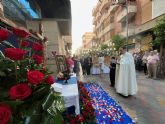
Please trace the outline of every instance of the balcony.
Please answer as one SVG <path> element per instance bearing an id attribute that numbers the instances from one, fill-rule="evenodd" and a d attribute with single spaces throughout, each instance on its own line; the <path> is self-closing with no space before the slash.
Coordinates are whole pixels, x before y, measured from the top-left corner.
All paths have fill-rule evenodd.
<path id="1" fill-rule="evenodd" d="M 107 10 L 107 8 L 111 7 L 110 6 L 110 1 L 108 0 L 103 0 L 100 7 L 100 12 L 103 13 Z"/>
<path id="2" fill-rule="evenodd" d="M 105 29 L 104 27 L 104 31 L 103 29 L 100 33 L 99 31 L 98 38 L 100 38 L 105 34 L 110 31 L 114 29 L 114 23 L 110 23 Z"/>
<path id="3" fill-rule="evenodd" d="M 96 18 L 94 16 L 93 21 L 93 25 L 96 25 Z"/>
<path id="4" fill-rule="evenodd" d="M 98 12 L 96 16 L 96 20 L 100 20 L 101 16 L 100 12 Z"/>
<path id="5" fill-rule="evenodd" d="M 128 5 L 128 20 L 129 19 L 135 15 L 137 11 L 137 6 L 135 5 Z M 118 22 L 122 22 L 126 20 L 127 12 L 127 10 L 124 8 L 117 16 L 117 20 Z"/>
<path id="6" fill-rule="evenodd" d="M 104 30 L 104 34 L 105 34 L 110 31 L 114 29 L 114 23 L 110 23 Z"/>
<path id="7" fill-rule="evenodd" d="M 104 34 L 104 30 L 102 30 L 102 31 L 98 33 L 98 38 L 101 38 Z"/>
<path id="8" fill-rule="evenodd" d="M 95 6 L 92 11 L 92 16 L 96 16 L 97 13 L 96 8 Z"/>
<path id="9" fill-rule="evenodd" d="M 128 36 L 130 36 L 134 35 L 135 33 L 135 26 L 132 26 L 128 28 Z M 123 28 L 123 31 L 119 34 L 122 35 L 124 37 L 126 37 L 127 36 L 127 32 L 126 28 L 127 27 Z"/>
<path id="10" fill-rule="evenodd" d="M 117 10 L 118 6 L 119 5 L 114 5 L 110 6 L 110 10 L 109 8 L 110 13 L 113 13 Z"/>

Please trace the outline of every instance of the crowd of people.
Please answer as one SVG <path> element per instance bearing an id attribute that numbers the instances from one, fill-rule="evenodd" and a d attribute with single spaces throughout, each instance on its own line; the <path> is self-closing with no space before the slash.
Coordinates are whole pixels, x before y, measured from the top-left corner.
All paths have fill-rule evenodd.
<path id="1" fill-rule="evenodd" d="M 157 79 L 157 71 L 160 58 L 159 59 L 159 54 L 157 50 L 152 50 L 154 51 L 149 51 L 149 52 L 147 51 L 143 53 L 143 52 L 134 53 L 133 56 L 135 61 L 136 69 L 136 70 L 141 71 L 143 70 L 145 75 L 149 75 L 146 77 L 150 78 Z"/>
<path id="2" fill-rule="evenodd" d="M 150 78 L 157 79 L 157 69 L 159 61 L 159 54 L 156 49 L 155 51 L 137 52 L 132 54 L 128 52 L 127 52 L 125 47 L 121 47 L 119 50 L 120 52 L 120 56 L 118 57 L 112 56 L 109 63 L 109 69 L 110 85 L 111 87 L 115 87 L 116 88 L 116 92 L 121 94 L 125 96 L 134 95 L 137 93 L 137 90 L 136 71 L 134 70 L 141 71 L 143 70 L 145 75 L 147 75 L 147 78 Z M 98 74 L 102 74 L 103 72 L 104 60 L 104 56 L 100 55 L 95 58 L 88 57 L 80 58 L 76 57 L 78 56 L 69 57 L 68 60 L 68 64 L 69 62 L 71 72 L 73 72 L 78 74 L 80 72 L 80 68 L 82 68 L 83 75 L 88 75 L 93 74 L 92 71 L 93 68 L 98 69 Z M 94 60 L 98 59 L 98 65 L 96 68 L 95 65 L 96 65 L 94 61 L 96 61 Z"/>

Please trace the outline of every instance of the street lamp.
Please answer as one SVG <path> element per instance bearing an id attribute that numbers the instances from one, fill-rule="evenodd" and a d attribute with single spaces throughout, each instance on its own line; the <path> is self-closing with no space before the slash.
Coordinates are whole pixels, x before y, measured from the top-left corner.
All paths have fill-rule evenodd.
<path id="1" fill-rule="evenodd" d="M 129 27 L 128 22 L 128 0 L 126 0 L 126 6 L 125 4 L 126 8 L 126 13 L 127 11 L 126 18 L 126 49 L 128 52 L 128 25 Z"/>

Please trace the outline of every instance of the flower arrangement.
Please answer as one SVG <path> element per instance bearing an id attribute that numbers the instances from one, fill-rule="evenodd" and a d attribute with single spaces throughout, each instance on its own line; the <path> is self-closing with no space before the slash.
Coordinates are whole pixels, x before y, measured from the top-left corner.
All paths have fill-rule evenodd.
<path id="1" fill-rule="evenodd" d="M 86 89 L 81 81 L 79 81 L 78 84 L 80 95 L 80 107 L 82 116 L 84 119 L 84 123 L 87 124 L 91 123 L 95 123 L 96 121 L 95 111 L 92 105 L 93 100 L 91 99 L 89 93 Z"/>
<path id="2" fill-rule="evenodd" d="M 54 82 L 54 78 L 51 76 L 51 72 L 44 66 L 43 55 L 43 47 L 42 43 L 38 42 L 33 43 L 26 40 L 31 34 L 21 29 L 13 28 L 13 34 L 17 37 L 17 41 L 19 48 L 14 47 L 10 42 L 6 41 L 8 38 L 10 33 L 4 29 L 0 29 L 0 44 L 3 48 L 0 52 L 0 124 L 32 124 L 37 123 L 41 124 L 56 123 L 61 123 L 63 119 L 60 113 L 64 111 L 64 105 L 63 100 L 58 94 L 51 90 L 51 86 Z"/>
<path id="3" fill-rule="evenodd" d="M 80 97 L 80 111 L 81 111 L 80 115 L 71 114 L 65 113 L 63 114 L 64 118 L 63 124 L 95 124 L 96 122 L 95 114 L 94 110 L 95 111 L 93 107 L 92 106 L 91 102 L 93 102 L 90 98 L 88 91 L 86 89 L 81 81 L 78 81 L 78 85 Z"/>

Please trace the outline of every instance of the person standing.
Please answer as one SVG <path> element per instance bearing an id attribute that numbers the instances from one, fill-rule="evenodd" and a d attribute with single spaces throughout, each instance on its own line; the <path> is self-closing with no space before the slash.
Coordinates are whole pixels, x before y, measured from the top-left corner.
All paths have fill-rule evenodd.
<path id="1" fill-rule="evenodd" d="M 87 60 L 86 67 L 87 65 L 86 71 L 87 69 L 87 75 L 90 75 L 92 65 L 92 61 L 91 57 L 88 57 Z"/>
<path id="2" fill-rule="evenodd" d="M 147 62 L 148 52 L 145 52 L 142 58 L 143 64 L 143 68 L 145 76 L 146 75 L 148 74 L 147 67 Z"/>
<path id="3" fill-rule="evenodd" d="M 118 93 L 124 96 L 134 95 L 136 94 L 138 89 L 137 86 L 136 75 L 135 68 L 134 59 L 132 55 L 131 53 L 130 55 L 130 53 L 126 51 L 126 47 L 122 47 L 119 49 L 121 54 L 120 58 L 119 67 L 119 73 L 117 81 L 116 88 L 117 93 Z"/>
<path id="4" fill-rule="evenodd" d="M 70 73 L 73 73 L 74 63 L 74 61 L 73 61 L 71 56 L 69 55 L 67 58 L 67 62 L 69 66 Z"/>
<path id="5" fill-rule="evenodd" d="M 148 67 L 148 75 L 149 73 L 148 78 L 152 78 L 152 76 L 154 80 L 155 79 L 157 78 L 156 73 L 157 75 L 157 64 L 158 66 L 159 57 L 156 52 L 152 51 L 151 50 L 150 54 L 147 59 Z"/>
<path id="6" fill-rule="evenodd" d="M 101 54 L 98 58 L 98 59 L 100 70 L 101 74 L 100 72 L 101 75 L 104 71 L 104 58 Z"/>
<path id="7" fill-rule="evenodd" d="M 116 65 L 116 61 L 115 57 L 113 57 L 111 58 L 110 67 L 110 79 L 111 85 L 109 86 L 114 87 L 115 83 L 115 79 Z"/>

